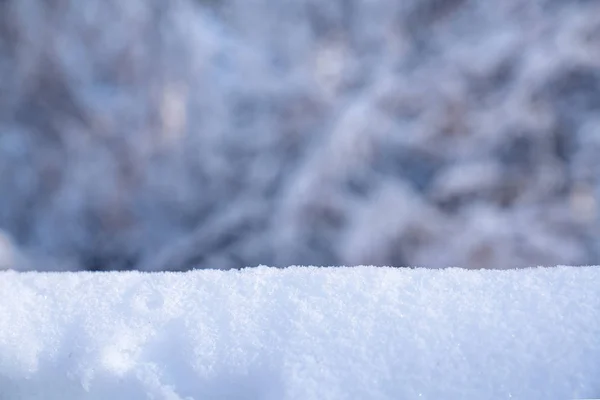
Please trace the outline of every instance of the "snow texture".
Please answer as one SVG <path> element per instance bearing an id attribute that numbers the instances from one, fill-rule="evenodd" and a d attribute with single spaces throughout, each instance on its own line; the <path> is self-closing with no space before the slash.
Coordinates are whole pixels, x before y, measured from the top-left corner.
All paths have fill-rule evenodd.
<path id="1" fill-rule="evenodd" d="M 347 268 L 292 267 L 285 270 L 261 267 L 236 271 L 207 270 L 184 273 L 17 273 L 9 270 L 0 275 L 0 400 L 33 399 L 303 399 L 563 399 L 600 398 L 600 267 L 565 267 L 494 271 L 403 269 L 365 267 Z"/>

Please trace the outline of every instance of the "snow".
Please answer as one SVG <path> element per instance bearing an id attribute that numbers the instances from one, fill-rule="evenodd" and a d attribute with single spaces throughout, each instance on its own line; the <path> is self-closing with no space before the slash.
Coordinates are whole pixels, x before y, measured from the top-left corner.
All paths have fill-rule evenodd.
<path id="1" fill-rule="evenodd" d="M 454 398 L 471 399 L 563 399 L 600 397 L 600 267 L 533 268 L 520 270 L 404 269 L 366 267 L 346 268 L 293 267 L 285 269 L 260 267 L 238 271 L 203 270 L 184 273 L 18 273 L 10 270 L 0 274 L 0 400 L 29 399 L 429 399 Z"/>

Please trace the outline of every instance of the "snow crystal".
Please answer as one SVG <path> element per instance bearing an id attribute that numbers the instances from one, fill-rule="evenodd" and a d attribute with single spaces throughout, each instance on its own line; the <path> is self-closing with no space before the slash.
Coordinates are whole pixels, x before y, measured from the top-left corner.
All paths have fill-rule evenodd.
<path id="1" fill-rule="evenodd" d="M 365 267 L 337 268 L 292 267 L 285 270 L 261 267 L 239 271 L 198 271 L 186 273 L 0 273 L 0 399 L 385 399 L 592 398 L 600 396 L 600 267 L 565 267 L 493 271 L 402 269 Z"/>

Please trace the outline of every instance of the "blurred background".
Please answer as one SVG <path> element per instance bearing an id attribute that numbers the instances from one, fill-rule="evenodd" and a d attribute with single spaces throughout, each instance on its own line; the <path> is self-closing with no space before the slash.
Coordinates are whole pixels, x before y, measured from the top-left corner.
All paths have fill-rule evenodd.
<path id="1" fill-rule="evenodd" d="M 600 264 L 600 222 L 597 215 L 600 169 L 600 7 L 595 1 L 526 0 L 44 0 L 0 0 L 0 267 L 21 270 L 186 270 L 194 268 L 228 269 L 259 265 L 372 265 L 483 268 L 507 268 L 563 264 Z"/>

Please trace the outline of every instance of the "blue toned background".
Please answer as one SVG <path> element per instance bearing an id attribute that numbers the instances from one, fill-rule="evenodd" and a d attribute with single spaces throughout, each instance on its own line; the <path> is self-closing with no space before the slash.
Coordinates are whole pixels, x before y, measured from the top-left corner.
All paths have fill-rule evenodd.
<path id="1" fill-rule="evenodd" d="M 403 0 L 174 0 L 106 0 L 68 1 L 7 0 L 0 2 L 0 267 L 24 270 L 185 270 L 193 268 L 227 269 L 259 265 L 374 265 L 483 268 L 508 268 L 540 265 L 600 263 L 597 208 L 600 135 L 600 8 L 596 2 L 544 0 Z"/>

